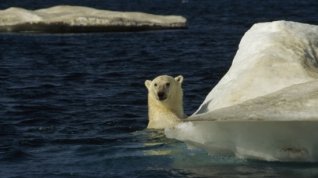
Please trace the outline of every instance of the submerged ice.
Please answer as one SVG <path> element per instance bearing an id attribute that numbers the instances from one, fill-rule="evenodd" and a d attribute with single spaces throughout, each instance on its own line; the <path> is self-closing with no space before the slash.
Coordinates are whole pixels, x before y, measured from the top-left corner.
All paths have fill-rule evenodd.
<path id="1" fill-rule="evenodd" d="M 318 26 L 284 21 L 276 21 L 277 22 L 255 24 L 243 37 L 236 55 L 229 71 L 212 90 L 198 110 L 183 123 L 172 129 L 166 129 L 166 135 L 170 138 L 175 138 L 198 146 L 206 149 L 213 154 L 232 154 L 242 158 L 248 158 L 275 161 L 318 161 L 318 153 L 317 149 L 318 143 L 318 79 Z"/>

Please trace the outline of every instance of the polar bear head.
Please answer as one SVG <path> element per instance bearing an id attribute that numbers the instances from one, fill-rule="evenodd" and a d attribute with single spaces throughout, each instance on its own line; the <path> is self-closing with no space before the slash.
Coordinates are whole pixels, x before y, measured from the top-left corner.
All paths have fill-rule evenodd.
<path id="1" fill-rule="evenodd" d="M 145 86 L 147 87 L 149 95 L 150 96 L 154 97 L 157 100 L 163 102 L 167 101 L 173 98 L 175 97 L 173 96 L 180 96 L 180 94 L 182 98 L 182 90 L 181 86 L 183 81 L 183 76 L 180 75 L 174 78 L 170 76 L 166 75 L 161 75 L 152 80 L 153 81 L 147 80 L 145 82 Z"/>

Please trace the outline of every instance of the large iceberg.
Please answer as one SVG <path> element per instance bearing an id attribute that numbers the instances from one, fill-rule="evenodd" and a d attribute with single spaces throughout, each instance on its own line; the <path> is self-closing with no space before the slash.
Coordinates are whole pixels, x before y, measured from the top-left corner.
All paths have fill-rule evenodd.
<path id="1" fill-rule="evenodd" d="M 3 10 L 0 10 L 0 32 L 94 32 L 117 31 L 131 31 L 150 30 L 165 29 L 186 28 L 186 19 L 181 16 L 168 16 L 156 15 L 138 12 L 121 12 L 102 10 L 87 7 L 62 5 L 49 8 L 36 10 L 30 10 L 14 7 Z"/>
<path id="2" fill-rule="evenodd" d="M 281 21 L 275 21 L 275 22 L 255 24 L 251 29 L 247 31 L 240 42 L 239 49 L 236 54 L 231 67 L 227 73 L 216 86 L 208 95 L 196 114 L 211 111 L 220 108 L 233 105 L 260 96 L 265 95 L 295 84 L 302 83 L 318 78 L 318 27 L 311 25 L 293 22 Z"/>
<path id="3" fill-rule="evenodd" d="M 209 94 L 198 110 L 184 122 L 171 129 L 166 129 L 166 135 L 170 138 L 175 138 L 198 146 L 206 149 L 213 154 L 233 154 L 242 158 L 249 158 L 273 161 L 318 161 L 318 51 L 318 26 L 286 21 L 277 21 L 275 22 L 255 24 L 244 36 L 241 41 L 236 55 L 229 71 Z"/>

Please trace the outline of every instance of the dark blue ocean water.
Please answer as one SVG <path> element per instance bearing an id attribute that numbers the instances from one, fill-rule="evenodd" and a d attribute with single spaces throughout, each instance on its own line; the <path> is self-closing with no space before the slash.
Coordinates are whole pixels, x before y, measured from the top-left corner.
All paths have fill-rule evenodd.
<path id="1" fill-rule="evenodd" d="M 104 9 L 127 11 L 141 11 L 158 14 L 179 14 L 188 18 L 188 29 L 180 30 L 121 33 L 59 34 L 27 34 L 5 33 L 0 35 L 0 177 L 20 178 L 24 177 L 43 178 L 130 177 L 161 178 L 172 177 L 318 177 L 318 164 L 273 163 L 250 161 L 216 155 L 209 155 L 201 150 L 189 149 L 183 143 L 165 138 L 163 132 L 144 130 L 147 124 L 147 107 L 146 98 L 147 92 L 144 86 L 144 80 L 151 79 L 160 74 L 184 75 L 185 109 L 187 114 L 193 113 L 199 106 L 207 94 L 227 71 L 238 47 L 239 42 L 245 31 L 257 22 L 280 20 L 290 20 L 314 24 L 318 24 L 318 1 L 314 0 L 301 1 L 295 0 L 284 1 L 272 0 L 264 1 L 244 0 L 240 1 L 220 0 L 213 1 L 195 0 L 46 0 L 38 1 L 24 0 L 1 0 L 0 9 L 16 6 L 33 9 L 47 7 L 60 4 L 82 5 Z"/>

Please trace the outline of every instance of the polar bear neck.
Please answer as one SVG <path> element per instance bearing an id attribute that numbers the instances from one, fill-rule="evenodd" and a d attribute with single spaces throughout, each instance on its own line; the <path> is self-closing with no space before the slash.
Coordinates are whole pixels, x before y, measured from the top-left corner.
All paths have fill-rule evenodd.
<path id="1" fill-rule="evenodd" d="M 162 104 L 168 108 L 174 113 L 181 119 L 184 118 L 183 101 L 183 93 L 181 88 L 178 92 L 172 93 L 170 97 L 167 98 L 167 101 L 162 102 Z"/>
<path id="2" fill-rule="evenodd" d="M 157 100 L 153 95 L 149 94 L 148 95 L 148 100 L 149 114 L 152 113 L 165 113 L 170 112 L 176 116 L 180 119 L 184 118 L 183 101 L 183 93 L 181 88 L 181 93 L 179 89 L 179 92 L 171 93 L 170 98 L 169 96 L 166 100 L 162 101 Z"/>

